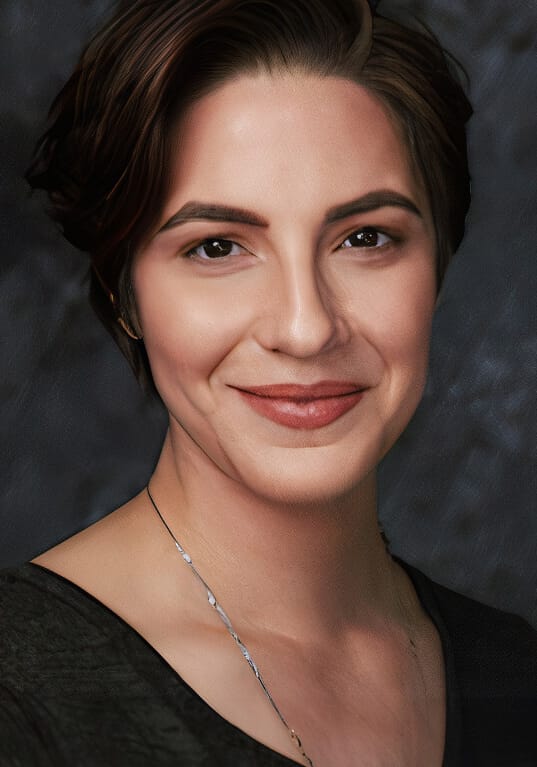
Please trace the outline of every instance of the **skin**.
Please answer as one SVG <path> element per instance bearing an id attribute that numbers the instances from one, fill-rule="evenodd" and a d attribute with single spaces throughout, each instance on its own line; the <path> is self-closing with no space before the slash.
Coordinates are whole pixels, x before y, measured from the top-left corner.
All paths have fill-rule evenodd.
<path id="1" fill-rule="evenodd" d="M 443 749 L 445 705 L 442 656 L 438 636 L 422 610 L 410 581 L 385 550 L 376 521 L 375 467 L 406 426 L 423 392 L 435 295 L 434 229 L 427 201 L 409 163 L 397 129 L 380 103 L 363 88 L 346 80 L 295 72 L 239 76 L 195 103 L 177 125 L 170 190 L 160 222 L 134 260 L 133 277 L 137 308 L 136 329 L 143 337 L 157 388 L 170 414 L 170 427 L 150 487 L 162 513 L 220 600 L 258 664 L 272 694 L 316 765 L 441 765 Z M 244 662 L 151 509 L 143 493 L 105 519 L 35 560 L 83 586 L 126 620 L 224 717 L 280 753 L 300 759 Z M 357 382 L 366 392 L 351 411 L 321 429 L 294 429 L 277 424 L 252 410 L 236 389 L 276 383 L 312 383 L 328 379 Z M 234 221 L 174 220 L 175 214 L 191 201 L 236 207 L 264 220 L 264 226 Z M 326 223 L 327 214 L 337 206 L 383 192 L 404 197 L 410 205 L 385 204 Z M 227 256 L 210 260 L 202 241 L 221 239 Z"/>

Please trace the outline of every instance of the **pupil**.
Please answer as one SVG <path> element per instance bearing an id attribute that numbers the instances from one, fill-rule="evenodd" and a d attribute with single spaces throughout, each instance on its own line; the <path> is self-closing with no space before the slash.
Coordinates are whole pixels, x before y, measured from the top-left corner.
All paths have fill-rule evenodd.
<path id="1" fill-rule="evenodd" d="M 223 240 L 213 240 L 205 243 L 205 248 L 206 254 L 210 257 L 221 257 L 229 254 L 229 253 L 233 244 L 229 241 Z"/>
<path id="2" fill-rule="evenodd" d="M 362 245 L 370 246 L 374 246 L 377 244 L 378 238 L 376 230 L 370 228 L 366 228 L 361 232 L 357 234 L 358 241 Z"/>

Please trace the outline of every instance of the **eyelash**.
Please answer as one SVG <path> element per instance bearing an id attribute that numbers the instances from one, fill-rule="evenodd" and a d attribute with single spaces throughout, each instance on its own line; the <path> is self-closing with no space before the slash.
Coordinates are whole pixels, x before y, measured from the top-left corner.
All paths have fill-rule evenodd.
<path id="1" fill-rule="evenodd" d="M 382 250 L 388 245 L 397 241 L 397 238 L 375 227 L 366 226 L 350 232 L 340 244 L 337 249 L 345 249 L 358 248 L 375 251 Z M 201 260 L 209 262 L 211 261 L 218 262 L 237 254 L 228 253 L 214 258 L 201 256 L 195 251 L 208 245 L 217 243 L 221 244 L 225 243 L 232 246 L 242 247 L 239 243 L 224 237 L 215 236 L 206 238 L 199 242 L 184 253 L 184 257 L 192 259 L 196 257 Z M 380 245 L 349 245 L 345 246 L 344 243 L 357 235 L 375 235 L 379 238 L 387 238 L 387 242 L 384 242 Z"/>

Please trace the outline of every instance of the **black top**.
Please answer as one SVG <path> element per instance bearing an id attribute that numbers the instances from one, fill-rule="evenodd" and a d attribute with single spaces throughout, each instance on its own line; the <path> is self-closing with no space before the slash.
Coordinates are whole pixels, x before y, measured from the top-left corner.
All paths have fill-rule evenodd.
<path id="1" fill-rule="evenodd" d="M 0 572 L 0 767 L 291 767 L 295 762 L 266 747 L 224 719 L 201 698 L 138 633 L 96 599 L 67 580 L 36 565 L 28 564 Z M 447 723 L 444 767 L 537 767 L 537 633 L 521 618 L 490 608 L 430 581 L 425 575 L 401 561 L 412 580 L 422 604 L 440 634 L 446 667 Z"/>

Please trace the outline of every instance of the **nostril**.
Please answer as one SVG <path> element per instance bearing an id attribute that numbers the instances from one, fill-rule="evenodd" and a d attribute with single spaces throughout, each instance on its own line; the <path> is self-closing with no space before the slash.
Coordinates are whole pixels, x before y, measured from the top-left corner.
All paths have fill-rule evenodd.
<path id="1" fill-rule="evenodd" d="M 317 267 L 313 258 L 303 259 L 281 257 L 280 262 L 280 270 L 268 293 L 264 312 L 257 309 L 256 325 L 253 332 L 256 339 L 265 349 L 299 358 L 311 357 L 322 353 L 343 341 L 348 336 L 343 330 L 346 325 L 344 318 L 339 316 L 341 304 L 333 294 Z"/>

